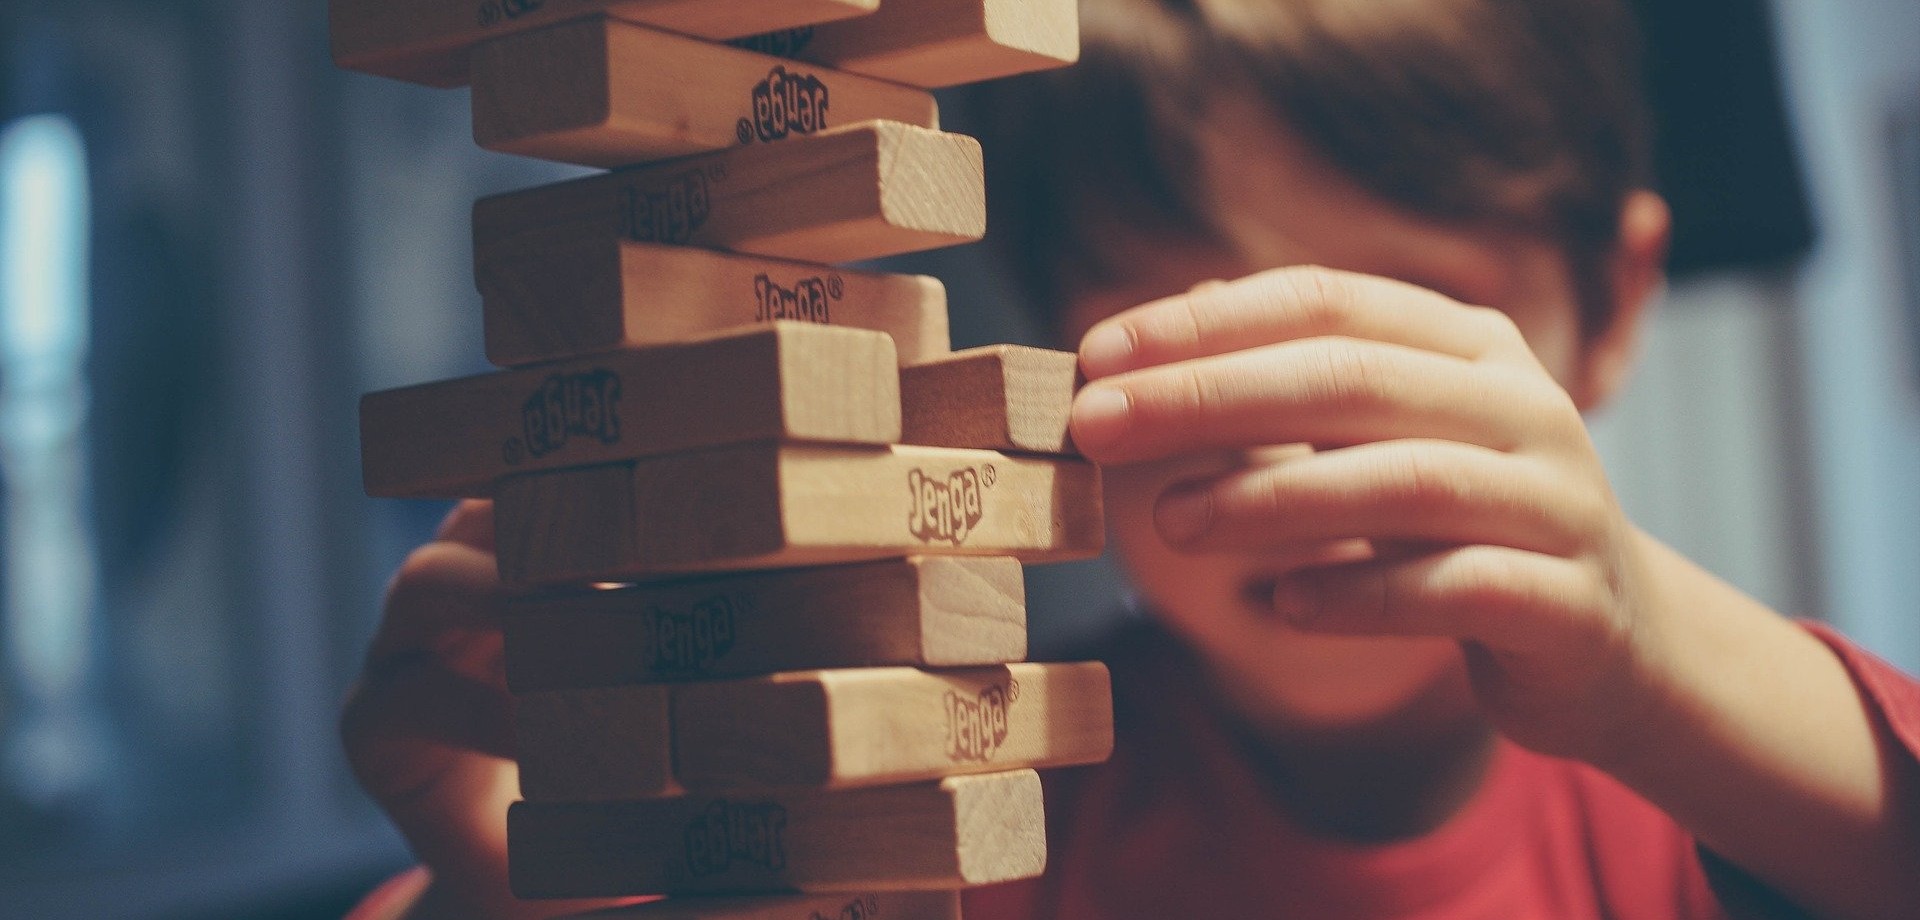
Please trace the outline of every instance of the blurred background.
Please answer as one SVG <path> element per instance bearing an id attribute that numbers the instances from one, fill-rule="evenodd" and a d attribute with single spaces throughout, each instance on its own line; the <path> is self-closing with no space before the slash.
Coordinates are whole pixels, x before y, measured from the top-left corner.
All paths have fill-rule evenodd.
<path id="1" fill-rule="evenodd" d="M 564 178 L 570 170 L 481 153 L 469 142 L 466 96 L 339 73 L 327 61 L 324 0 L 0 0 L 0 915 L 11 919 L 337 917 L 359 892 L 406 862 L 404 849 L 354 787 L 335 742 L 334 713 L 373 626 L 387 573 L 430 532 L 444 505 L 366 500 L 359 490 L 355 403 L 360 392 L 482 370 L 478 301 L 471 284 L 467 209 L 477 195 Z M 1896 663 L 1920 671 L 1920 3 L 1907 0 L 1698 0 L 1646 4 L 1663 138 L 1663 180 L 1680 217 L 1675 284 L 1629 398 L 1594 423 L 1623 500 L 1640 523 L 1779 609 L 1828 619 Z M 977 247 L 903 259 L 898 266 L 943 276 L 953 293 L 956 344 L 1043 340 Z M 1057 648 L 1097 625 L 1122 592 L 1105 566 L 1092 564 L 1037 572 L 1031 584 L 1036 646 Z"/>

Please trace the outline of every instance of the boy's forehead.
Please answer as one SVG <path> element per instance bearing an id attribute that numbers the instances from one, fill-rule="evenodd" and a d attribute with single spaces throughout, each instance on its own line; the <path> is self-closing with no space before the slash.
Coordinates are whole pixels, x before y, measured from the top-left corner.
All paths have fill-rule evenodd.
<path id="1" fill-rule="evenodd" d="M 1271 112 L 1230 95 L 1216 101 L 1204 119 L 1196 152 L 1211 218 L 1223 242 L 1243 264 L 1254 270 L 1287 265 L 1316 264 L 1389 277 L 1436 289 L 1460 299 L 1493 306 L 1507 297 L 1515 234 L 1439 221 L 1415 213 L 1375 195 L 1288 130 Z"/>

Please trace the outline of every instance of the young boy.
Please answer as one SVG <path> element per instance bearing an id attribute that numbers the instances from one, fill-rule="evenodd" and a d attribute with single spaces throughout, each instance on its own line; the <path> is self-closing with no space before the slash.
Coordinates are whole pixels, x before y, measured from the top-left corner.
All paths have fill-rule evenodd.
<path id="1" fill-rule="evenodd" d="M 1107 471 L 1112 541 L 1148 612 L 1104 651 L 1115 672 L 1119 746 L 1112 762 L 1050 779 L 1051 866 L 1045 878 L 969 893 L 974 920 L 1208 917 L 1415 918 L 1920 918 L 1920 686 L 1825 631 L 1785 621 L 1634 529 L 1615 504 L 1580 417 L 1620 388 L 1646 305 L 1660 290 L 1669 216 L 1646 185 L 1646 146 L 1627 15 L 1611 0 L 1084 0 L 1086 58 L 1080 67 L 980 93 L 997 235 L 1059 329 L 1077 340 L 1089 385 L 1075 403 L 1074 437 Z M 515 903 L 504 890 L 504 809 L 514 792 L 487 507 L 468 503 L 401 571 L 344 730 L 357 770 L 431 871 L 398 880 L 357 917 L 536 917 L 582 906 Z"/>

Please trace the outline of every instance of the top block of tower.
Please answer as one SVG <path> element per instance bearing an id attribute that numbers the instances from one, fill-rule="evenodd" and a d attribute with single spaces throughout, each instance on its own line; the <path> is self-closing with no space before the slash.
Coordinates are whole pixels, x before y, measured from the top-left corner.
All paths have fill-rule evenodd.
<path id="1" fill-rule="evenodd" d="M 568 0 L 330 0 L 330 19 L 334 59 L 343 68 L 440 87 L 464 86 L 469 80 L 468 54 L 476 43 L 590 15 L 603 14 L 656 28 L 709 39 L 731 39 L 862 15 L 878 9 L 878 0 Z"/>
<path id="2" fill-rule="evenodd" d="M 1079 57 L 1078 0 L 886 0 L 877 12 L 858 18 L 809 26 L 738 41 L 743 46 L 913 86 L 936 89 L 1070 65 Z"/>
<path id="3" fill-rule="evenodd" d="M 462 86 L 471 79 L 469 53 L 479 43 L 587 16 L 601 15 L 698 38 L 728 40 L 747 48 L 923 88 L 953 86 L 1072 64 L 1079 56 L 1077 0 L 699 0 L 697 0 L 331 0 L 334 58 L 344 68 L 440 87 Z"/>

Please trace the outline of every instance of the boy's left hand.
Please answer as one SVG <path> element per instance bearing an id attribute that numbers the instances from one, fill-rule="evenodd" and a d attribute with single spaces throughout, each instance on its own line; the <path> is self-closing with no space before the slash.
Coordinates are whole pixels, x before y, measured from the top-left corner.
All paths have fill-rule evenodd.
<path id="1" fill-rule="evenodd" d="M 1082 345 L 1082 366 L 1090 382 L 1073 407 L 1074 440 L 1090 459 L 1113 466 L 1297 442 L 1318 448 L 1304 457 L 1174 486 L 1158 499 L 1155 523 L 1164 539 L 1183 550 L 1255 553 L 1360 538 L 1377 548 L 1371 560 L 1292 573 L 1277 589 L 1274 608 L 1296 628 L 1323 633 L 1449 637 L 1462 641 L 1479 699 L 1499 729 L 1522 744 L 1559 756 L 1588 758 L 1634 716 L 1650 671 L 1642 541 L 1614 499 L 1575 401 L 1543 366 L 1507 315 L 1396 281 L 1318 269 L 1282 269 L 1135 308 L 1096 325 Z"/>

